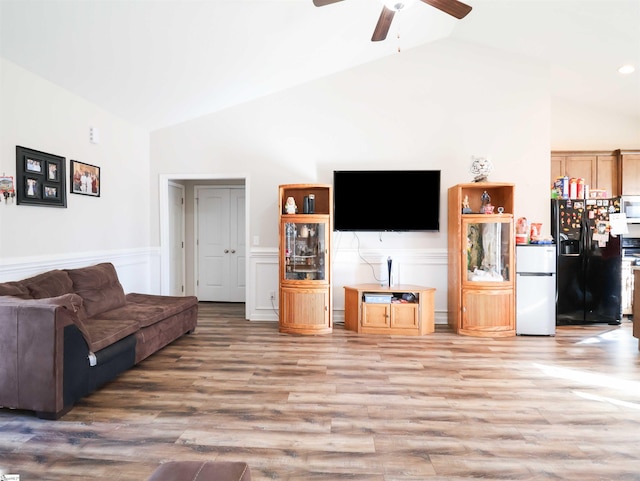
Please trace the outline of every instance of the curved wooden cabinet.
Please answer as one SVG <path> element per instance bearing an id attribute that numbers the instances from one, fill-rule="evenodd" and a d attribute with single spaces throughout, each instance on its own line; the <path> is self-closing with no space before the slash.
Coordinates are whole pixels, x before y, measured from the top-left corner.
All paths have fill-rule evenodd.
<path id="1" fill-rule="evenodd" d="M 448 294 L 448 322 L 452 329 L 459 334 L 481 337 L 498 337 L 515 336 L 515 238 L 513 214 L 514 184 L 490 183 L 458 184 L 450 188 L 448 194 L 449 205 L 448 226 L 449 287 Z M 498 214 L 479 214 L 482 195 L 486 191 L 495 209 L 502 206 L 503 212 Z"/>
<path id="2" fill-rule="evenodd" d="M 279 310 L 280 332 L 306 334 L 322 334 L 332 332 L 331 303 L 330 242 L 332 230 L 331 217 L 332 203 L 331 186 L 311 184 L 280 185 L 279 192 L 280 219 L 279 264 L 280 281 Z"/>

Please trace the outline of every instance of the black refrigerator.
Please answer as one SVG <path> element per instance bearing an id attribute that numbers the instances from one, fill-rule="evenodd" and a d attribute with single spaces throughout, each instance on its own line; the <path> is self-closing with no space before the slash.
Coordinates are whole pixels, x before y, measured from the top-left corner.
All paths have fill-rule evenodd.
<path id="1" fill-rule="evenodd" d="M 609 214 L 620 212 L 620 197 L 605 199 L 551 199 L 551 228 L 556 247 L 556 274 L 557 278 L 556 325 L 600 323 L 619 324 L 622 318 L 622 268 L 621 237 L 613 234 L 609 231 Z"/>

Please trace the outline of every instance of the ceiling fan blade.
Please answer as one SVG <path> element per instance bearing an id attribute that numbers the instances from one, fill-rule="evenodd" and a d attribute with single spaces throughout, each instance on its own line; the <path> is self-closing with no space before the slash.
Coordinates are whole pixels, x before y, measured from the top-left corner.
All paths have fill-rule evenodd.
<path id="1" fill-rule="evenodd" d="M 421 0 L 421 1 L 434 7 L 458 19 L 464 18 L 472 9 L 472 7 L 461 2 L 457 0 Z"/>
<path id="2" fill-rule="evenodd" d="M 380 41 L 385 40 L 391 25 L 393 19 L 395 14 L 395 11 L 387 8 L 385 5 L 383 8 L 372 36 L 371 41 Z"/>
<path id="3" fill-rule="evenodd" d="M 313 4 L 317 7 L 328 5 L 342 1 L 343 0 L 313 0 Z"/>

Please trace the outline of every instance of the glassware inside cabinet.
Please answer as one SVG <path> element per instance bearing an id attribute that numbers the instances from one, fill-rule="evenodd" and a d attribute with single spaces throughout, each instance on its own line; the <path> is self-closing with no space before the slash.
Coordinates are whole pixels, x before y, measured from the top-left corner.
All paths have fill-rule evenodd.
<path id="1" fill-rule="evenodd" d="M 285 224 L 285 279 L 290 280 L 325 280 L 325 233 L 326 225 L 323 223 L 297 223 L 289 222 Z"/>
<path id="2" fill-rule="evenodd" d="M 510 280 L 510 244 L 511 234 L 510 222 L 467 222 L 466 227 L 466 256 L 467 280 L 477 282 L 504 282 Z"/>

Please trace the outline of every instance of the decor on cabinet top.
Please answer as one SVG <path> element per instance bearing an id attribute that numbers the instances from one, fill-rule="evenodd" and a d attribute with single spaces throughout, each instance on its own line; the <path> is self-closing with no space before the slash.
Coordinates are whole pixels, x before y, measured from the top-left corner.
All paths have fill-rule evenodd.
<path id="1" fill-rule="evenodd" d="M 473 182 L 486 182 L 488 179 L 488 175 L 491 173 L 493 166 L 492 162 L 488 159 L 484 157 L 478 157 L 472 156 L 472 162 L 471 166 L 470 171 L 474 176 Z"/>

